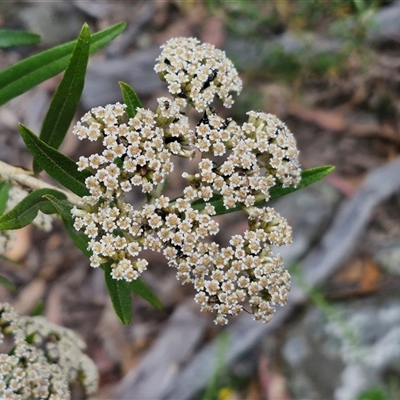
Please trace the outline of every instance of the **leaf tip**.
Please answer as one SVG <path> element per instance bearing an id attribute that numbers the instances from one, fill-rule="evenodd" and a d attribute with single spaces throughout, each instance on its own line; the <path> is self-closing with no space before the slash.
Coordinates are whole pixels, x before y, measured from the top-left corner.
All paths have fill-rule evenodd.
<path id="1" fill-rule="evenodd" d="M 89 25 L 85 22 L 82 26 L 80 33 L 80 35 L 84 34 L 85 35 L 90 35 L 90 30 Z"/>

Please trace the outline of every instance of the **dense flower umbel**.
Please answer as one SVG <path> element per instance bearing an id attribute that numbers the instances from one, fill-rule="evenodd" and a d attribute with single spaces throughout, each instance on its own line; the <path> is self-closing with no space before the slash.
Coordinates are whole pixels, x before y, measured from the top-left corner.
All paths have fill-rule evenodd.
<path id="1" fill-rule="evenodd" d="M 160 96 L 156 112 L 139 108 L 134 118 L 128 119 L 125 114 L 126 105 L 118 104 L 94 108 L 83 117 L 72 131 L 81 139 L 97 140 L 103 142 L 104 150 L 99 154 L 79 158 L 78 166 L 80 170 L 87 169 L 94 174 L 85 180 L 91 195 L 83 198 L 80 206 L 73 209 L 76 230 L 82 230 L 89 238 L 90 261 L 93 268 L 110 261 L 114 279 L 136 280 L 149 265 L 141 252 L 148 250 L 164 253 L 169 266 L 176 268 L 178 281 L 193 284 L 197 292 L 195 299 L 203 311 L 216 313 L 215 323 L 226 324 L 228 316 L 236 315 L 247 307 L 256 320 L 269 321 L 276 305 L 285 304 L 290 286 L 290 277 L 283 267 L 281 256 L 273 256 L 271 246 L 291 243 L 291 229 L 285 220 L 271 208 L 256 208 L 257 202 L 267 201 L 274 186 L 296 186 L 300 180 L 300 169 L 295 139 L 284 123 L 271 114 L 250 111 L 248 121 L 241 125 L 229 118 L 223 119 L 208 105 L 216 98 L 222 100 L 225 106 L 230 106 L 232 98 L 230 92 L 240 92 L 241 82 L 232 64 L 222 52 L 193 38 L 170 39 L 164 46 L 155 69 L 167 83 L 172 98 Z M 211 201 L 220 197 L 226 209 L 239 208 L 248 215 L 249 229 L 242 235 L 233 235 L 227 247 L 221 247 L 209 239 L 219 232 L 219 225 L 214 219 L 216 211 Z M 175 156 L 192 159 L 195 154 L 199 155 L 198 171 L 191 175 L 185 172 L 181 175 L 187 183 L 182 195 L 173 202 L 163 194 L 164 185 L 173 169 Z M 125 201 L 125 194 L 138 185 L 147 196 L 147 203 L 135 208 Z M 190 105 L 202 113 L 195 128 L 191 128 L 187 115 Z"/>
<path id="2" fill-rule="evenodd" d="M 290 288 L 290 276 L 283 266 L 281 256 L 273 256 L 270 246 L 274 244 L 278 245 L 291 243 L 291 229 L 287 224 L 285 219 L 280 216 L 271 208 L 261 209 L 251 207 L 248 211 L 251 228 L 242 235 L 234 235 L 231 239 L 228 247 L 220 248 L 215 243 L 205 244 L 183 255 L 176 261 L 178 273 L 176 277 L 184 283 L 193 283 L 197 293 L 194 300 L 201 305 L 201 311 L 216 312 L 217 316 L 215 322 L 219 324 L 224 324 L 228 322 L 227 317 L 237 315 L 243 308 L 246 301 L 250 304 L 254 319 L 268 322 L 271 318 L 274 310 L 273 306 L 277 304 L 282 305 L 286 303 L 287 295 Z"/>
<path id="3" fill-rule="evenodd" d="M 97 388 L 98 375 L 94 363 L 81 351 L 85 346 L 72 331 L 50 323 L 42 317 L 19 317 L 11 306 L 6 303 L 0 303 L 0 356 L 0 399 L 13 399 L 17 400 L 34 399 L 48 399 L 53 400 L 70 399 L 69 383 L 80 382 L 86 394 L 93 394 Z M 12 344 L 8 352 L 4 354 L 4 338 L 12 336 Z"/>
<path id="4" fill-rule="evenodd" d="M 171 95 L 175 97 L 180 97 L 187 100 L 197 111 L 202 112 L 211 104 L 215 97 L 219 98 L 225 107 L 231 107 L 233 101 L 231 93 L 235 92 L 239 94 L 242 88 L 242 82 L 233 64 L 226 56 L 224 52 L 207 43 L 202 43 L 198 40 L 194 38 L 186 38 L 182 37 L 171 39 L 160 47 L 163 49 L 160 55 L 157 59 L 155 70 L 159 75 L 162 80 L 168 83 L 168 90 Z"/>
<path id="5" fill-rule="evenodd" d="M 91 264 L 94 268 L 109 260 L 114 260 L 112 267 L 112 274 L 115 279 L 135 280 L 147 267 L 147 260 L 137 257 L 144 248 L 160 252 L 168 241 L 178 247 L 179 240 L 176 234 L 178 227 L 170 223 L 171 215 L 175 213 L 171 208 L 168 197 L 161 196 L 160 190 L 168 173 L 173 170 L 172 156 L 192 157 L 193 153 L 188 147 L 192 141 L 187 117 L 180 114 L 175 102 L 163 98 L 157 115 L 149 110 L 138 109 L 135 117 L 124 123 L 124 105 L 119 104 L 94 108 L 81 119 L 84 124 L 78 122 L 73 131 L 80 139 L 101 140 L 105 148 L 101 154 L 93 154 L 89 158 L 81 157 L 78 163 L 78 169 L 82 170 L 86 168 L 93 171 L 93 175 L 86 179 L 86 183 L 91 195 L 83 198 L 84 203 L 83 210 L 74 209 L 75 219 L 75 228 L 83 231 L 91 240 L 88 248 L 92 251 Z M 145 204 L 141 209 L 135 209 L 124 201 L 124 193 L 131 190 L 133 186 L 141 186 L 143 192 L 148 193 L 155 200 L 150 204 Z M 197 230 L 199 224 L 195 216 L 191 219 L 184 213 L 188 210 L 193 211 L 188 203 L 185 208 L 181 207 L 175 215 L 176 219 L 192 220 L 192 229 Z"/>
<path id="6" fill-rule="evenodd" d="M 219 194 L 223 196 L 224 206 L 229 209 L 241 204 L 247 206 L 252 206 L 258 200 L 268 200 L 270 189 L 280 183 L 284 188 L 291 185 L 296 186 L 300 181 L 300 169 L 295 139 L 284 123 L 272 114 L 250 111 L 248 121 L 239 127 L 234 121 L 225 120 L 210 112 L 206 113 L 206 122 L 201 122 L 196 128 L 196 146 L 203 156 L 199 166 L 199 172 L 195 175 L 182 174 L 193 186 L 186 188 L 186 194 L 193 200 L 201 198 L 206 201 L 210 199 L 213 194 Z"/>

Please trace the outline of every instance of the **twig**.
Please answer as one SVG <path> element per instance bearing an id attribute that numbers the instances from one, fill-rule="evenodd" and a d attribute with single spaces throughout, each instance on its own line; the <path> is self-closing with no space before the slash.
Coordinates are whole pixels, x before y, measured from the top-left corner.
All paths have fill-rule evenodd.
<path id="1" fill-rule="evenodd" d="M 69 202 L 74 205 L 78 205 L 80 202 L 80 197 L 74 194 L 42 181 L 34 176 L 32 171 L 26 170 L 19 167 L 13 166 L 2 161 L 0 161 L 0 177 L 4 180 L 14 181 L 21 185 L 28 187 L 34 190 L 46 188 L 56 190 L 65 194 Z"/>

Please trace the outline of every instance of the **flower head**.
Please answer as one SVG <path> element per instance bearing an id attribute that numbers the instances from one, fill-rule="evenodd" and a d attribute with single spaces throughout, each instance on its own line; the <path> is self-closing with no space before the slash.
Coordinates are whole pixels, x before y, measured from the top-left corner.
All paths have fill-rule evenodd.
<path id="1" fill-rule="evenodd" d="M 186 191 L 191 195 L 192 200 L 201 199 L 208 201 L 213 195 L 217 194 L 222 196 L 225 208 L 229 209 L 238 206 L 250 207 L 260 200 L 268 201 L 270 197 L 270 189 L 279 184 L 284 187 L 291 186 L 297 186 L 300 181 L 300 167 L 295 139 L 284 123 L 273 115 L 259 112 L 249 112 L 249 121 L 240 126 L 230 119 L 223 119 L 208 109 L 196 128 L 196 140 L 194 145 L 202 154 L 202 159 L 198 165 L 199 169 L 197 174 L 191 175 L 184 173 L 183 177 L 193 186 Z"/>
<path id="2" fill-rule="evenodd" d="M 86 394 L 93 394 L 97 390 L 98 373 L 94 364 L 82 351 L 84 344 L 72 331 L 50 323 L 42 317 L 19 317 L 11 306 L 7 303 L 0 303 L 0 345 L 4 340 L 4 336 L 11 336 L 13 349 L 8 353 L 0 353 L 0 397 L 6 399 L 44 399 L 55 398 L 70 399 L 69 383 L 80 382 Z"/>
<path id="3" fill-rule="evenodd" d="M 189 253 L 182 254 L 177 267 L 177 277 L 184 283 L 192 283 L 197 291 L 195 299 L 203 311 L 216 313 L 215 324 L 227 324 L 229 316 L 235 316 L 248 306 L 252 309 L 254 319 L 266 322 L 270 320 L 275 309 L 274 305 L 284 305 L 287 300 L 287 295 L 290 289 L 290 276 L 283 266 L 282 257 L 273 255 L 270 245 L 274 244 L 279 245 L 291 243 L 291 231 L 287 224 L 286 220 L 270 208 L 263 209 L 251 208 L 249 212 L 252 223 L 249 229 L 242 235 L 234 235 L 231 239 L 228 247 L 219 248 L 215 245 L 204 244 L 200 249 L 196 247 Z M 270 236 L 270 226 L 274 226 L 274 235 Z"/>
<path id="4" fill-rule="evenodd" d="M 272 246 L 290 244 L 292 232 L 285 219 L 269 207 L 260 208 L 255 205 L 270 200 L 270 190 L 277 185 L 284 187 L 298 185 L 300 181 L 300 168 L 295 139 L 284 123 L 271 114 L 250 111 L 248 121 L 241 125 L 229 118 L 221 118 L 210 105 L 217 96 L 227 108 L 232 104 L 232 92 L 240 93 L 241 82 L 235 69 L 223 52 L 194 38 L 170 39 L 163 47 L 155 68 L 161 79 L 167 83 L 171 97 L 158 97 L 156 112 L 138 107 L 135 117 L 128 119 L 125 114 L 125 105 L 117 104 L 94 108 L 83 117 L 73 130 L 79 138 L 102 142 L 104 149 L 102 153 L 80 158 L 78 165 L 79 170 L 88 169 L 93 174 L 85 180 L 91 196 L 82 197 L 82 205 L 73 209 L 74 227 L 89 236 L 90 263 L 94 268 L 106 263 L 111 266 L 111 274 L 114 279 L 135 280 L 150 266 L 143 253 L 149 250 L 162 253 L 170 267 L 176 268 L 177 279 L 183 284 L 192 283 L 197 292 L 195 299 L 203 311 L 216 313 L 215 323 L 226 324 L 230 316 L 235 316 L 244 309 L 252 311 L 255 319 L 269 322 L 276 306 L 285 304 L 290 286 L 290 277 L 283 267 L 281 256 L 272 254 Z M 220 228 L 215 216 L 222 206 L 227 210 L 237 208 L 248 215 L 248 230 L 242 235 L 233 235 L 228 246 L 221 247 L 212 240 Z M 176 156 L 191 159 L 197 155 L 197 172 L 181 174 L 187 184 L 180 196 L 173 201 L 162 193 Z M 125 195 L 136 185 L 146 194 L 146 202 L 135 207 L 125 201 Z M 191 106 L 202 113 L 196 126 L 192 129 L 187 114 Z"/>
<path id="5" fill-rule="evenodd" d="M 258 164 L 261 168 L 265 168 L 266 173 L 274 176 L 277 182 L 281 183 L 283 187 L 296 186 L 299 184 L 301 170 L 298 158 L 299 152 L 296 145 L 296 141 L 293 135 L 284 123 L 274 115 L 261 112 L 251 111 L 247 113 L 249 116 L 248 122 L 243 124 L 242 129 L 247 140 L 247 143 L 251 145 L 253 149 L 252 153 L 256 155 Z"/>
<path id="6" fill-rule="evenodd" d="M 230 108 L 233 102 L 231 92 L 241 93 L 242 83 L 232 62 L 228 59 L 223 51 L 216 48 L 210 44 L 202 43 L 195 38 L 186 38 L 182 37 L 171 39 L 161 46 L 162 50 L 160 55 L 157 59 L 155 70 L 163 81 L 167 82 L 169 92 L 172 96 L 186 99 L 197 111 L 201 112 L 205 110 L 213 101 L 217 97 L 222 101 L 224 106 Z"/>

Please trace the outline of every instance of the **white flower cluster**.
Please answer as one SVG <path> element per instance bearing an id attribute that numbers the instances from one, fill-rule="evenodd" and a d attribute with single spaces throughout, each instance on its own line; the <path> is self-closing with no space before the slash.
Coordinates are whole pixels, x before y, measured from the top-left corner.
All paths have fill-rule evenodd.
<path id="1" fill-rule="evenodd" d="M 118 104 L 94 108 L 72 129 L 77 138 L 101 141 L 105 149 L 99 154 L 79 158 L 78 168 L 90 170 L 93 174 L 85 181 L 91 195 L 83 198 L 80 206 L 73 209 L 76 229 L 85 233 L 90 238 L 91 266 L 96 267 L 110 261 L 114 279 L 136 280 L 149 265 L 141 252 L 148 250 L 164 253 L 169 265 L 177 269 L 177 278 L 183 283 L 192 283 L 197 291 L 195 298 L 202 310 L 216 313 L 215 323 L 226 324 L 228 316 L 236 315 L 248 304 L 256 320 L 270 321 L 275 305 L 285 304 L 290 286 L 290 278 L 283 266 L 281 257 L 272 255 L 271 246 L 291 243 L 291 230 L 286 221 L 271 208 L 258 208 L 256 203 L 269 201 L 271 188 L 277 186 L 296 186 L 300 181 L 300 169 L 295 139 L 284 123 L 271 114 L 250 111 L 248 121 L 240 125 L 231 119 L 219 117 L 209 103 L 218 98 L 228 107 L 231 103 L 231 92 L 240 92 L 241 84 L 236 71 L 223 52 L 190 38 L 171 39 L 164 46 L 155 69 L 166 82 L 173 98 L 159 97 L 157 112 L 138 108 L 134 118 L 127 118 L 124 105 Z M 218 213 L 213 204 L 219 198 L 226 209 L 239 208 L 248 214 L 249 228 L 243 235 L 233 235 L 227 247 L 221 247 L 209 239 L 220 231 L 214 216 Z M 191 175 L 185 172 L 181 175 L 187 183 L 181 197 L 171 200 L 162 193 L 176 156 L 192 159 L 195 154 L 201 154 L 197 172 Z M 125 201 L 125 195 L 134 186 L 140 186 L 148 201 L 136 208 Z M 187 114 L 190 105 L 203 113 L 195 127 L 191 127 Z"/>
<path id="2" fill-rule="evenodd" d="M 18 185 L 12 184 L 10 187 L 9 192 L 8 199 L 6 207 L 5 212 L 7 212 L 13 208 L 28 195 L 27 191 Z M 13 231 L 0 230 L 0 254 L 3 254 L 8 251 L 12 249 L 15 241 L 15 235 Z M 32 223 L 39 228 L 46 231 L 50 231 L 52 224 L 52 216 L 43 213 L 39 210 L 37 215 Z"/>
<path id="3" fill-rule="evenodd" d="M 226 56 L 224 52 L 207 43 L 202 43 L 198 40 L 194 38 L 173 38 L 160 47 L 163 49 L 160 55 L 157 59 L 155 70 L 159 75 L 162 80 L 168 83 L 168 90 L 171 95 L 175 97 L 180 97 L 187 100 L 197 111 L 202 112 L 210 105 L 216 96 L 223 102 L 224 106 L 229 108 L 233 103 L 231 93 L 235 92 L 239 94 L 242 88 L 242 82 L 233 64 Z"/>
<path id="4" fill-rule="evenodd" d="M 183 283 L 192 283 L 197 291 L 195 300 L 201 307 L 202 311 L 217 313 L 216 324 L 227 324 L 227 317 L 237 315 L 243 308 L 246 301 L 250 304 L 254 319 L 268 322 L 271 318 L 276 304 L 282 305 L 286 303 L 287 295 L 290 288 L 290 276 L 283 266 L 281 256 L 273 256 L 271 246 L 291 243 L 291 229 L 283 218 L 270 208 L 263 209 L 251 208 L 249 212 L 249 229 L 242 235 L 233 235 L 228 247 L 220 248 L 215 243 L 202 245 L 191 252 L 181 257 L 176 261 L 177 277 Z"/>
<path id="5" fill-rule="evenodd" d="M 93 362 L 81 352 L 85 345 L 72 331 L 50 323 L 42 317 L 19 317 L 12 307 L 7 303 L 0 303 L 0 398 L 12 400 L 39 399 L 47 399 L 51 400 L 70 399 L 69 383 L 79 382 L 87 395 L 96 392 L 98 377 L 97 370 Z M 12 336 L 12 345 L 5 339 Z M 6 344 L 10 347 L 7 352 L 4 348 Z"/>
<path id="6" fill-rule="evenodd" d="M 241 126 L 230 120 L 226 121 L 214 114 L 206 116 L 206 121 L 199 124 L 196 128 L 196 136 L 195 147 L 204 155 L 199 165 L 199 172 L 195 175 L 182 175 L 193 185 L 185 190 L 185 195 L 191 199 L 201 198 L 207 202 L 215 194 L 220 194 L 223 198 L 224 205 L 227 209 L 235 207 L 238 203 L 248 207 L 253 206 L 258 199 L 266 201 L 270 198 L 269 190 L 279 183 L 284 187 L 296 185 L 300 182 L 300 169 L 295 139 L 284 123 L 273 115 L 260 112 L 250 111 L 249 120 Z"/>

